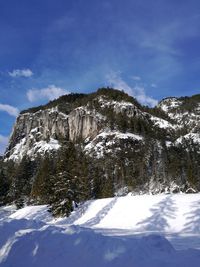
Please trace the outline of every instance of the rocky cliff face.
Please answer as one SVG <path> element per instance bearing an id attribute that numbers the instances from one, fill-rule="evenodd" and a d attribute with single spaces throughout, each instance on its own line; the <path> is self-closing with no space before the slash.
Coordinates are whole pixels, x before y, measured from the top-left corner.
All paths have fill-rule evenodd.
<path id="1" fill-rule="evenodd" d="M 63 139 L 75 142 L 86 139 L 87 137 L 94 138 L 101 129 L 104 118 L 103 116 L 99 114 L 94 110 L 90 110 L 85 107 L 80 107 L 75 109 L 71 111 L 68 115 L 61 112 L 55 106 L 55 108 L 43 110 L 40 110 L 34 113 L 26 113 L 19 115 L 13 129 L 13 132 L 10 139 L 9 146 L 6 152 L 6 157 L 16 161 L 20 161 L 25 155 L 29 155 L 30 157 L 34 157 L 38 152 L 42 154 L 48 150 L 55 150 L 59 148 L 59 140 Z"/>
<path id="2" fill-rule="evenodd" d="M 65 113 L 60 110 L 58 104 L 51 108 L 44 108 L 34 111 L 31 110 L 19 115 L 13 129 L 8 148 L 5 154 L 5 158 L 11 159 L 15 161 L 19 161 L 26 155 L 32 157 L 36 157 L 37 153 L 44 154 L 48 149 L 52 151 L 58 149 L 60 140 L 71 141 L 75 143 L 86 139 L 91 140 L 95 138 L 101 131 L 109 131 L 110 125 L 107 113 L 108 112 L 114 116 L 118 116 L 122 115 L 130 119 L 130 118 L 137 117 L 146 120 L 146 114 L 144 113 L 136 106 L 131 102 L 122 100 L 116 101 L 109 97 L 104 95 L 100 95 L 92 100 L 96 105 L 91 104 L 89 100 L 87 101 L 85 105 L 72 108 Z M 117 123 L 114 128 L 118 128 Z M 69 103 L 64 104 L 68 107 Z"/>
<path id="3" fill-rule="evenodd" d="M 31 134 L 35 139 L 36 142 L 39 138 L 43 138 L 43 140 L 48 140 L 50 137 L 55 138 L 61 134 L 63 137 L 67 137 L 68 129 L 68 124 L 67 122 L 68 116 L 60 112 L 55 108 L 50 109 L 42 110 L 35 112 L 37 113 L 27 113 L 19 115 L 16 122 L 14 126 L 13 133 L 10 140 L 11 146 L 15 146 L 22 138 L 27 137 Z"/>
<path id="4" fill-rule="evenodd" d="M 70 141 L 76 142 L 78 140 L 84 140 L 89 137 L 90 138 L 94 138 L 98 133 L 102 127 L 102 125 L 104 118 L 101 114 L 97 113 L 94 109 L 92 110 L 91 110 L 86 107 L 79 107 L 74 110 L 69 114 L 68 121 L 69 137 Z"/>
<path id="5" fill-rule="evenodd" d="M 45 151 L 44 146 L 49 144 L 49 148 L 55 149 L 59 148 L 58 141 L 58 137 L 61 136 L 64 138 L 69 138 L 69 133 L 68 116 L 60 112 L 55 108 L 51 109 L 41 110 L 34 113 L 26 113 L 19 115 L 13 129 L 8 148 L 6 152 L 6 157 L 16 161 L 20 161 L 25 155 L 34 156 L 38 150 L 42 153 Z"/>
<path id="6" fill-rule="evenodd" d="M 38 162 L 38 156 L 53 158 L 53 166 L 62 162 L 80 161 L 84 160 L 82 167 L 72 166 L 73 171 L 78 169 L 88 177 L 93 196 L 100 197 L 131 191 L 136 192 L 149 192 L 153 193 L 182 191 L 187 192 L 200 190 L 200 112 L 200 96 L 177 98 L 168 98 L 161 101 L 155 109 L 148 109 L 142 106 L 133 98 L 120 91 L 109 89 L 101 89 L 95 93 L 87 95 L 76 96 L 70 95 L 52 102 L 47 105 L 21 113 L 15 124 L 8 148 L 4 157 L 5 164 L 12 162 L 21 167 L 24 157 L 34 165 L 33 172 L 35 176 L 30 178 L 32 188 L 37 180 L 46 163 Z M 76 151 L 73 157 L 75 158 L 71 160 L 72 151 Z M 71 169 L 68 167 L 67 172 Z"/>

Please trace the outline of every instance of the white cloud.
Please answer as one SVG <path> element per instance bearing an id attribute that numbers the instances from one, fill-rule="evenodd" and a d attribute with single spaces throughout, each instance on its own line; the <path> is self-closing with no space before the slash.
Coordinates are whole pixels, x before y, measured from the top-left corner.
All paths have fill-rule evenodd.
<path id="1" fill-rule="evenodd" d="M 14 107 L 10 105 L 4 104 L 0 104 L 0 111 L 4 111 L 8 113 L 10 115 L 16 117 L 19 113 L 19 112 L 18 108 Z"/>
<path id="2" fill-rule="evenodd" d="M 146 93 L 144 87 L 140 86 L 135 86 L 133 89 L 134 93 L 133 94 L 139 102 L 145 105 L 148 105 L 152 107 L 158 104 L 158 101 L 155 99 L 146 95 Z"/>
<path id="3" fill-rule="evenodd" d="M 8 74 L 12 77 L 30 77 L 34 74 L 33 73 L 30 69 L 16 69 L 11 72 L 8 72 Z"/>
<path id="4" fill-rule="evenodd" d="M 112 72 L 106 77 L 109 84 L 111 86 L 117 89 L 122 90 L 123 90 L 128 94 L 134 97 L 141 103 L 145 105 L 154 106 L 159 102 L 155 99 L 146 95 L 145 89 L 143 86 L 139 86 L 137 85 L 133 87 L 129 86 L 121 77 L 120 72 Z"/>
<path id="5" fill-rule="evenodd" d="M 132 76 L 132 79 L 135 81 L 141 81 L 141 77 L 139 76 Z"/>
<path id="6" fill-rule="evenodd" d="M 4 153 L 8 143 L 9 138 L 5 136 L 0 135 L 0 155 L 2 155 Z"/>
<path id="7" fill-rule="evenodd" d="M 50 85 L 46 88 L 38 89 L 31 89 L 27 91 L 27 97 L 30 102 L 38 101 L 39 100 L 43 99 L 52 100 L 57 98 L 65 94 L 69 94 L 70 92 L 66 90 L 59 87 L 57 87 L 54 85 Z"/>
<path id="8" fill-rule="evenodd" d="M 153 84 L 152 82 L 151 87 L 156 88 L 157 88 L 157 86 L 154 82 Z"/>

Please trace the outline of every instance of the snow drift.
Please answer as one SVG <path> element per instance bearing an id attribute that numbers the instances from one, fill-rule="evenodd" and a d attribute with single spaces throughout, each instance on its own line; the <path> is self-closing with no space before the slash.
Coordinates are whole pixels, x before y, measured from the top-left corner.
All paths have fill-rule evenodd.
<path id="1" fill-rule="evenodd" d="M 199 221 L 200 215 L 199 208 L 200 198 L 200 194 L 179 194 L 175 195 L 160 195 L 152 196 L 148 195 L 138 196 L 130 196 L 89 201 L 82 205 L 68 218 L 54 220 L 47 211 L 47 206 L 40 206 L 26 207 L 15 212 L 12 207 L 0 208 L 0 267 L 28 267 L 63 266 L 74 267 L 85 266 L 89 267 L 120 266 L 152 267 L 164 266 L 168 267 L 189 266 L 195 267 L 200 266 L 200 250 L 196 249 L 200 247 L 200 225 Z"/>
<path id="2" fill-rule="evenodd" d="M 85 266 L 89 267 L 118 266 L 135 266 L 139 267 L 160 266 L 164 264 L 164 266 L 191 266 L 191 258 L 193 266 L 199 266 L 200 260 L 200 251 L 194 250 L 180 251 L 176 251 L 169 242 L 164 237 L 157 235 L 151 235 L 143 237 L 131 237 L 127 238 L 107 236 L 95 232 L 90 229 L 86 230 L 79 227 L 69 227 L 65 230 L 54 226 L 42 227 L 38 229 L 32 229 L 39 225 L 22 219 L 15 220 L 1 224 L 1 232 L 9 232 L 11 237 L 6 241 L 0 250 L 0 266 L 30 267 L 35 266 L 44 266 L 53 267 L 58 266 L 81 267 Z M 14 229 L 16 233 L 10 233 L 9 229 Z"/>

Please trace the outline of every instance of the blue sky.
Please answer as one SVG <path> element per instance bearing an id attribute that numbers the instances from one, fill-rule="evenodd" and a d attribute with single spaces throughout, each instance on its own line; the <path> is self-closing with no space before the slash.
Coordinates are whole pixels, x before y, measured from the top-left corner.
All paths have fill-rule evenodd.
<path id="1" fill-rule="evenodd" d="M 192 0 L 122 0 L 39 0 L 7 0 L 0 2 L 0 138 L 0 152 L 2 152 L 6 144 L 14 122 L 19 111 L 29 107 L 45 103 L 62 94 L 70 92 L 91 92 L 102 86 L 111 86 L 122 89 L 136 97 L 142 104 L 154 105 L 161 99 L 168 96 L 177 96 L 198 94 L 200 89 L 200 2 Z"/>

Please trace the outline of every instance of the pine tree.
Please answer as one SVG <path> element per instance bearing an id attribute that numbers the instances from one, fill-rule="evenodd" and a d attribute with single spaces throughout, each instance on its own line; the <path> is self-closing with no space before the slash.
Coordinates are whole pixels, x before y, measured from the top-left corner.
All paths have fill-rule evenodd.
<path id="1" fill-rule="evenodd" d="M 54 176 L 54 181 L 53 192 L 50 203 L 51 205 L 50 209 L 54 216 L 68 216 L 73 209 L 74 203 L 78 203 L 85 200 L 89 197 L 89 183 L 87 171 L 87 163 L 84 158 L 83 154 L 79 154 L 76 150 L 74 144 L 69 142 L 64 144 L 59 153 L 56 170 L 56 174 Z"/>
<path id="2" fill-rule="evenodd" d="M 71 178 L 69 174 L 65 171 L 59 173 L 54 176 L 54 180 L 53 193 L 50 199 L 50 206 L 51 204 L 50 210 L 54 216 L 68 216 L 72 210 L 73 202 L 73 192 L 71 188 L 71 181 L 70 183 Z"/>
<path id="3" fill-rule="evenodd" d="M 0 172 L 0 206 L 6 204 L 7 196 L 9 189 L 10 184 L 8 179 L 6 177 L 3 169 L 1 169 Z"/>
<path id="4" fill-rule="evenodd" d="M 54 175 L 55 173 L 54 161 L 51 155 L 46 155 L 43 160 L 40 159 L 41 161 L 38 172 L 37 173 L 34 181 L 33 184 L 31 192 L 31 198 L 38 204 L 49 204 L 51 196 L 52 196 L 53 192 Z"/>
<path id="5" fill-rule="evenodd" d="M 32 175 L 33 170 L 31 161 L 28 158 L 24 157 L 23 158 L 20 163 L 16 166 L 14 171 L 12 175 L 13 175 L 11 185 L 9 191 L 9 195 L 11 198 L 14 201 L 18 208 L 21 208 L 27 201 L 31 191 L 31 180 L 33 173 Z"/>

